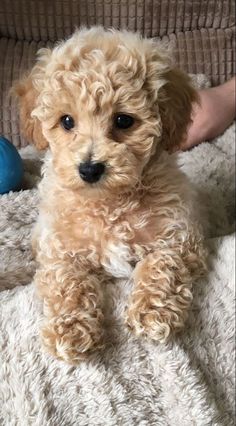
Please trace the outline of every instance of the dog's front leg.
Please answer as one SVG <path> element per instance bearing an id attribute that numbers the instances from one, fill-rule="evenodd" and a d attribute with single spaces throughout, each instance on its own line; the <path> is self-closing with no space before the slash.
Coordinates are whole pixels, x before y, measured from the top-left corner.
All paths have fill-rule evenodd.
<path id="1" fill-rule="evenodd" d="M 54 253 L 52 257 L 44 254 L 38 255 L 41 265 L 36 273 L 35 280 L 38 292 L 43 301 L 43 305 L 45 320 L 41 332 L 43 344 L 50 353 L 58 358 L 70 363 L 76 363 L 87 358 L 92 351 L 102 346 L 102 326 L 103 316 L 101 308 L 102 302 L 102 298 L 100 285 L 103 278 L 99 273 L 93 273 L 88 267 L 78 268 L 78 264 L 66 255 L 58 257 Z"/>
<path id="2" fill-rule="evenodd" d="M 190 251 L 184 256 L 183 254 L 170 248 L 162 248 L 149 254 L 137 264 L 133 274 L 134 283 L 134 287 L 127 313 L 126 322 L 136 335 L 143 335 L 155 340 L 162 342 L 166 341 L 171 331 L 177 331 L 181 329 L 184 323 L 190 305 L 192 300 L 192 294 L 191 289 L 194 278 L 203 272 L 205 267 L 204 260 L 204 252 L 195 253 Z"/>

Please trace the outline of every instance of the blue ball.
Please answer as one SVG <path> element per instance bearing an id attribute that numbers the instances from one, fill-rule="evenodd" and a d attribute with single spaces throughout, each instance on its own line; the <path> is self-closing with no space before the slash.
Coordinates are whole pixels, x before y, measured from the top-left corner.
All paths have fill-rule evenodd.
<path id="1" fill-rule="evenodd" d="M 23 176 L 23 163 L 21 158 L 17 150 L 7 139 L 0 135 L 0 194 L 8 193 L 10 191 L 19 190 L 21 187 Z"/>

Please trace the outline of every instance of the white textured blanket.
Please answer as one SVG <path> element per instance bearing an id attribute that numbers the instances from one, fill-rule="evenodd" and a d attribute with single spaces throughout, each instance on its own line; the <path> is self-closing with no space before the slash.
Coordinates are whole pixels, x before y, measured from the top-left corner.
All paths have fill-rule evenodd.
<path id="1" fill-rule="evenodd" d="M 210 144 L 203 144 L 190 152 L 179 155 L 184 169 L 201 193 L 203 202 L 210 216 L 210 237 L 207 241 L 210 251 L 210 271 L 206 278 L 196 283 L 194 301 L 186 329 L 167 346 L 135 339 L 123 326 L 122 313 L 129 287 L 128 283 L 121 282 L 111 283 L 106 289 L 106 348 L 87 363 L 82 363 L 77 367 L 71 367 L 54 359 L 41 351 L 38 335 L 38 326 L 40 311 L 31 282 L 35 266 L 30 252 L 30 231 L 37 215 L 38 193 L 34 188 L 0 197 L 0 425 L 41 426 L 137 426 L 192 426 L 222 425 L 229 426 L 234 424 L 234 324 L 234 260 L 235 256 L 234 223 L 234 126 L 231 126 L 218 140 Z M 21 152 L 25 162 L 27 184 L 33 185 L 37 180 L 38 161 L 30 147 Z"/>

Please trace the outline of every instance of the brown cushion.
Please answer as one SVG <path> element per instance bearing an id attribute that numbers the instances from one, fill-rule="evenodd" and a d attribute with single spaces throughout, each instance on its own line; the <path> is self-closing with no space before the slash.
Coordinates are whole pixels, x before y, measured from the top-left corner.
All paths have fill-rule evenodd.
<path id="1" fill-rule="evenodd" d="M 134 31 L 139 31 L 144 35 L 151 37 L 163 36 L 169 34 L 196 30 L 204 28 L 223 29 L 230 28 L 235 25 L 235 0 L 196 0 L 192 1 L 186 0 L 0 0 L 0 35 L 7 37 L 30 41 L 50 40 L 55 41 L 71 34 L 76 26 L 101 24 L 106 27 L 125 28 Z"/>

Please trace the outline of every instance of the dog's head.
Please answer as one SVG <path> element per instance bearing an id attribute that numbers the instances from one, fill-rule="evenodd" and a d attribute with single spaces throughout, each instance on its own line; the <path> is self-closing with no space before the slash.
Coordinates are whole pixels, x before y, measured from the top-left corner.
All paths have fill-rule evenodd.
<path id="1" fill-rule="evenodd" d="M 127 32 L 109 31 L 98 27 L 88 30 L 78 31 L 68 40 L 60 44 L 53 49 L 41 49 L 37 63 L 31 73 L 15 87 L 20 100 L 20 117 L 22 129 L 26 137 L 40 149 L 45 149 L 49 145 L 52 153 L 54 169 L 64 185 L 73 189 L 86 187 L 114 190 L 131 188 L 141 181 L 143 171 L 159 145 L 171 150 L 182 141 L 191 117 L 191 104 L 197 98 L 187 76 L 171 67 L 169 59 L 152 40 L 143 39 L 138 35 Z"/>

